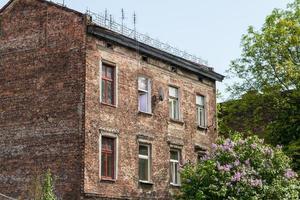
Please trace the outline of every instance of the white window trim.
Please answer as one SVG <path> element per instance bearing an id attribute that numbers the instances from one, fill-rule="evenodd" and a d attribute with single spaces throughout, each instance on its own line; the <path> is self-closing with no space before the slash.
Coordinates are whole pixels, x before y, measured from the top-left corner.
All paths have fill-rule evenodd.
<path id="1" fill-rule="evenodd" d="M 152 114 L 152 101 L 151 96 L 152 98 L 151 93 L 152 88 L 151 86 L 152 82 L 150 78 L 146 76 L 142 75 L 139 75 L 138 78 L 138 92 L 144 92 L 148 94 L 148 103 L 147 107 L 148 111 L 146 112 L 141 110 L 140 108 L 139 95 L 138 98 L 138 111 L 140 112 Z M 139 88 L 139 78 L 141 77 L 145 78 L 149 81 L 147 81 L 148 90 L 144 90 Z"/>
<path id="2" fill-rule="evenodd" d="M 101 181 L 102 177 L 101 170 L 101 166 L 102 148 L 102 137 L 105 137 L 115 139 L 115 148 L 114 146 L 115 156 L 114 154 L 115 158 L 114 173 L 114 179 L 111 180 L 117 180 L 118 178 L 118 165 L 119 155 L 118 157 L 119 151 L 119 138 L 117 134 L 118 133 L 113 133 L 101 130 L 99 136 L 99 162 L 98 160 L 99 166 L 99 178 Z"/>
<path id="3" fill-rule="evenodd" d="M 196 97 L 196 109 L 197 117 L 196 115 L 197 119 L 196 117 L 197 121 L 197 125 L 202 128 L 206 128 L 207 126 L 207 108 L 206 103 L 207 99 L 206 101 L 206 96 L 199 94 L 197 94 Z M 204 125 L 201 125 L 199 120 L 199 116 L 198 109 L 201 105 L 197 104 L 197 97 L 199 96 L 203 97 L 203 107 L 204 111 L 203 109 L 204 115 Z"/>
<path id="4" fill-rule="evenodd" d="M 178 149 L 171 149 L 170 152 L 171 155 L 171 151 L 176 151 L 178 155 L 178 160 L 175 160 L 170 158 L 170 163 L 172 163 L 172 166 L 169 166 L 173 168 L 173 170 L 174 174 L 171 174 L 172 177 L 169 178 L 171 178 L 170 183 L 171 185 L 176 186 L 181 186 L 181 180 L 179 171 L 175 172 L 175 166 L 177 163 L 178 167 L 178 171 L 179 170 L 181 155 L 181 151 Z M 174 183 L 173 180 L 175 180 L 175 174 L 176 172 L 177 173 L 178 183 Z M 170 168 L 169 170 L 171 170 Z"/>
<path id="5" fill-rule="evenodd" d="M 176 88 L 177 90 L 178 95 L 177 99 L 178 103 L 177 101 L 178 105 L 178 117 L 177 119 L 172 116 L 173 117 L 168 116 L 172 119 L 175 120 L 180 120 L 178 121 L 182 120 L 181 111 L 181 95 L 180 88 L 172 85 L 171 86 L 170 84 L 168 89 L 172 88 Z M 168 95 L 169 101 L 170 103 L 170 99 L 175 100 L 175 97 L 170 96 L 169 90 L 168 90 Z M 172 114 L 173 112 L 173 106 L 171 107 L 172 109 Z"/>
<path id="6" fill-rule="evenodd" d="M 99 63 L 99 76 L 98 80 L 99 84 L 99 100 L 101 104 L 102 102 L 102 93 L 101 95 L 102 89 L 102 66 L 103 64 L 107 64 L 113 66 L 114 66 L 115 70 L 114 71 L 114 79 L 115 77 L 114 84 L 114 101 L 115 101 L 113 106 L 118 107 L 118 68 L 119 68 L 117 64 L 109 61 L 105 59 L 101 59 Z"/>
<path id="7" fill-rule="evenodd" d="M 148 180 L 142 180 L 141 181 L 140 176 L 138 176 L 139 182 L 144 183 L 151 183 L 151 179 L 152 181 L 151 176 L 151 144 L 139 143 L 138 147 L 142 146 L 146 146 L 148 150 L 148 156 L 138 154 L 138 158 L 141 159 L 147 159 L 148 161 Z M 139 170 L 139 166 L 138 164 L 138 168 Z"/>

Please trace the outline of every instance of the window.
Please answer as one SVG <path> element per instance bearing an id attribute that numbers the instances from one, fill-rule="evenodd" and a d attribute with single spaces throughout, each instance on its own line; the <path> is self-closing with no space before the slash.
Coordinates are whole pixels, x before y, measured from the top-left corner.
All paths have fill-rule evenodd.
<path id="1" fill-rule="evenodd" d="M 115 67 L 113 66 L 108 65 L 104 63 L 102 63 L 102 70 L 101 92 L 101 102 L 104 103 L 112 105 L 116 104 L 115 103 Z"/>
<path id="2" fill-rule="evenodd" d="M 150 182 L 150 145 L 140 144 L 139 147 L 139 180 L 143 182 Z"/>
<path id="3" fill-rule="evenodd" d="M 179 169 L 180 155 L 180 151 L 178 150 L 171 150 L 170 153 L 170 183 L 173 185 L 180 185 L 180 178 Z"/>
<path id="4" fill-rule="evenodd" d="M 205 106 L 205 97 L 203 96 L 197 95 L 196 98 L 197 115 L 197 120 L 198 126 L 203 127 L 207 126 L 206 125 L 206 121 Z"/>
<path id="5" fill-rule="evenodd" d="M 202 159 L 206 154 L 205 151 L 198 151 L 197 154 L 197 163 L 200 163 Z"/>
<path id="6" fill-rule="evenodd" d="M 106 179 L 115 179 L 115 139 L 113 138 L 106 137 L 102 137 L 101 150 L 101 178 Z"/>
<path id="7" fill-rule="evenodd" d="M 173 87 L 169 87 L 169 117 L 176 120 L 179 120 L 179 101 L 178 88 Z"/>
<path id="8" fill-rule="evenodd" d="M 151 84 L 150 79 L 149 79 L 145 77 L 139 77 L 138 80 L 138 84 L 139 102 L 139 111 L 149 113 L 151 113 Z"/>

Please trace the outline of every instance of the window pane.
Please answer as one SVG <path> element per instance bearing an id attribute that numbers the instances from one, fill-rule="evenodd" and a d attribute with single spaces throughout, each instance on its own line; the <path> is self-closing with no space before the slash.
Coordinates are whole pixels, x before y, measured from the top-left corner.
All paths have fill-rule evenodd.
<path id="1" fill-rule="evenodd" d="M 200 95 L 196 96 L 196 104 L 199 105 L 204 106 L 204 97 L 202 96 L 198 96 Z"/>
<path id="2" fill-rule="evenodd" d="M 139 179 L 142 180 L 148 181 L 149 180 L 148 173 L 149 169 L 148 168 L 149 164 L 148 166 L 148 160 L 146 159 L 141 159 L 140 157 L 139 162 Z"/>
<path id="3" fill-rule="evenodd" d="M 114 160 L 112 159 L 114 159 L 112 154 L 108 154 L 107 159 L 107 167 L 108 171 L 107 169 L 107 175 L 105 176 L 113 178 L 113 174 L 114 166 L 113 167 L 114 163 L 113 165 Z"/>
<path id="4" fill-rule="evenodd" d="M 109 81 L 106 82 L 107 88 L 107 103 L 112 104 L 113 104 L 113 83 Z"/>
<path id="5" fill-rule="evenodd" d="M 173 103 L 174 109 L 173 107 L 174 113 L 173 119 L 174 118 L 175 119 L 179 119 L 179 109 L 178 100 L 174 100 Z"/>
<path id="6" fill-rule="evenodd" d="M 101 158 L 101 174 L 102 176 L 106 176 L 106 168 L 107 170 L 106 162 L 107 164 L 106 158 L 106 154 L 102 153 Z"/>
<path id="7" fill-rule="evenodd" d="M 170 162 L 170 182 L 173 183 L 174 183 L 174 163 L 172 162 Z"/>
<path id="8" fill-rule="evenodd" d="M 140 92 L 139 93 L 139 110 L 144 112 L 148 112 L 148 93 Z"/>
<path id="9" fill-rule="evenodd" d="M 178 89 L 173 87 L 169 87 L 169 96 L 172 97 L 178 98 Z"/>
<path id="10" fill-rule="evenodd" d="M 178 166 L 179 168 L 178 163 L 174 163 L 174 169 L 175 167 L 174 172 L 175 170 L 174 175 L 174 183 L 177 184 L 179 183 L 178 178 L 179 180 L 179 173 Z"/>
<path id="11" fill-rule="evenodd" d="M 143 90 L 148 91 L 148 79 L 144 77 L 139 77 L 138 80 L 138 86 L 139 90 Z"/>
<path id="12" fill-rule="evenodd" d="M 148 146 L 140 145 L 139 146 L 139 155 L 143 155 L 148 156 L 148 149 L 149 147 Z"/>
<path id="13" fill-rule="evenodd" d="M 170 158 L 173 160 L 177 160 L 178 162 L 179 158 L 179 152 L 177 151 L 170 151 Z"/>
<path id="14" fill-rule="evenodd" d="M 114 145 L 115 139 L 112 138 L 102 137 L 101 163 L 101 175 L 102 177 L 111 178 L 113 179 L 114 177 L 114 172 L 115 152 Z"/>
<path id="15" fill-rule="evenodd" d="M 197 116 L 198 124 L 201 126 L 205 126 L 205 112 L 203 108 L 199 106 L 197 109 Z"/>
<path id="16" fill-rule="evenodd" d="M 102 74 L 101 72 L 103 78 L 104 77 L 106 76 L 106 67 L 103 63 L 102 66 Z"/>
<path id="17" fill-rule="evenodd" d="M 112 79 L 113 79 L 114 71 L 115 70 L 111 67 L 107 67 L 107 72 L 106 77 Z"/>

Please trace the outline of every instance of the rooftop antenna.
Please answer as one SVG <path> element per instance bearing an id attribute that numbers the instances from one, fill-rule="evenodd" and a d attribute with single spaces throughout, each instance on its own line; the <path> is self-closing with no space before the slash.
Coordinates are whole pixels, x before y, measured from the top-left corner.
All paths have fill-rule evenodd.
<path id="1" fill-rule="evenodd" d="M 125 14 L 125 13 L 123 8 L 121 9 L 122 17 L 122 25 L 121 30 L 123 35 L 124 30 L 124 26 Z"/>
<path id="2" fill-rule="evenodd" d="M 106 23 L 108 20 L 108 12 L 106 8 L 105 11 L 105 25 L 108 23 Z"/>
<path id="3" fill-rule="evenodd" d="M 134 39 L 136 39 L 136 29 L 137 17 L 135 11 L 133 15 L 134 29 Z"/>
<path id="4" fill-rule="evenodd" d="M 112 30 L 113 18 L 112 20 L 112 15 L 110 13 L 109 25 L 110 23 L 110 27 Z"/>
<path id="5" fill-rule="evenodd" d="M 65 0 L 63 0 L 63 4 L 62 2 L 63 6 L 65 6 Z"/>

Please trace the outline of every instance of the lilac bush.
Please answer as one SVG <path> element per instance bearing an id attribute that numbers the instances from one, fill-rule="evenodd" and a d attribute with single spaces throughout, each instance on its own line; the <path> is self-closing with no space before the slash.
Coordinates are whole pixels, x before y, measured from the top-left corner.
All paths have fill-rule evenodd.
<path id="1" fill-rule="evenodd" d="M 243 139 L 240 135 L 236 134 L 229 139 L 219 139 L 217 144 L 212 144 L 211 151 L 206 154 L 198 164 L 190 164 L 185 167 L 182 172 L 182 186 L 178 199 L 184 200 L 219 199 L 241 200 L 245 199 L 250 200 L 259 199 L 282 200 L 296 200 L 300 199 L 300 182 L 297 174 L 290 168 L 290 160 L 282 151 L 281 146 L 274 147 L 264 144 L 264 141 L 256 136 L 253 136 Z"/>

